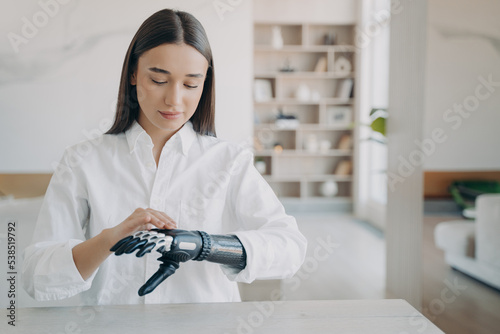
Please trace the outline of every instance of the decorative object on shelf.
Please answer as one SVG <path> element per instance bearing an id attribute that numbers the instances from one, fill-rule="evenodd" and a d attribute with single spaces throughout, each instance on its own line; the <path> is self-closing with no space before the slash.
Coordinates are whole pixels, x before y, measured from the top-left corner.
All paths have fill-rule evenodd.
<path id="1" fill-rule="evenodd" d="M 264 102 L 272 100 L 273 96 L 272 91 L 272 84 L 271 80 L 263 79 L 255 79 L 254 86 L 254 97 L 256 102 Z"/>
<path id="2" fill-rule="evenodd" d="M 338 194 L 338 186 L 336 182 L 332 180 L 328 180 L 328 181 L 323 182 L 320 186 L 319 190 L 321 195 L 325 197 L 333 197 Z"/>
<path id="3" fill-rule="evenodd" d="M 257 136 L 255 136 L 254 139 L 254 148 L 256 151 L 260 151 L 264 150 L 264 146 L 263 145 Z"/>
<path id="4" fill-rule="evenodd" d="M 294 72 L 295 70 L 294 68 L 290 66 L 290 62 L 288 57 L 287 57 L 282 67 L 280 68 L 279 69 L 280 72 Z"/>
<path id="5" fill-rule="evenodd" d="M 275 49 L 282 49 L 284 44 L 283 39 L 281 32 L 281 27 L 279 26 L 273 26 L 272 29 L 272 47 Z"/>
<path id="6" fill-rule="evenodd" d="M 313 153 L 317 152 L 319 148 L 319 145 L 317 136 L 313 134 L 309 134 L 304 144 L 304 147 L 306 151 Z"/>
<path id="7" fill-rule="evenodd" d="M 319 102 L 321 99 L 321 95 L 318 90 L 313 90 L 311 93 L 311 101 L 315 102 Z"/>
<path id="8" fill-rule="evenodd" d="M 353 85 L 354 84 L 353 80 L 349 78 L 350 79 L 343 79 L 339 84 L 337 87 L 336 97 L 347 100 L 351 97 L 352 93 Z"/>
<path id="9" fill-rule="evenodd" d="M 330 125 L 343 126 L 347 127 L 351 124 L 352 120 L 352 108 L 349 106 L 328 106 L 326 112 L 326 123 Z"/>
<path id="10" fill-rule="evenodd" d="M 285 115 L 281 109 L 279 109 L 278 112 L 278 116 L 276 117 L 275 124 L 277 128 L 284 129 L 294 129 L 298 127 L 300 123 L 297 118 L 293 115 Z"/>
<path id="11" fill-rule="evenodd" d="M 340 56 L 335 60 L 334 65 L 334 73 L 340 76 L 346 76 L 352 73 L 352 66 L 350 61 L 345 57 L 344 56 Z"/>
<path id="12" fill-rule="evenodd" d="M 331 32 L 329 32 L 323 36 L 323 44 L 326 45 L 334 45 L 335 43 L 335 33 Z"/>
<path id="13" fill-rule="evenodd" d="M 260 174 L 265 174 L 267 168 L 265 160 L 262 158 L 257 158 L 254 164 L 257 170 Z"/>
<path id="14" fill-rule="evenodd" d="M 305 102 L 309 101 L 311 97 L 311 93 L 309 87 L 305 84 L 301 83 L 303 84 L 300 84 L 295 92 L 295 96 L 298 101 Z"/>
<path id="15" fill-rule="evenodd" d="M 284 149 L 282 145 L 278 142 L 274 144 L 274 148 L 273 148 L 275 152 L 279 154 L 283 152 Z"/>
<path id="16" fill-rule="evenodd" d="M 336 166 L 334 174 L 337 175 L 343 175 L 341 176 L 351 175 L 352 169 L 352 162 L 349 160 L 342 160 Z"/>
<path id="17" fill-rule="evenodd" d="M 345 134 L 343 135 L 342 135 L 339 141 L 337 148 L 340 150 L 350 150 L 352 147 L 352 138 L 350 134 Z"/>
<path id="18" fill-rule="evenodd" d="M 327 153 L 330 149 L 332 145 L 331 141 L 327 140 L 321 140 L 319 144 L 319 148 L 322 153 Z"/>
<path id="19" fill-rule="evenodd" d="M 275 133 L 271 130 L 268 128 L 264 128 L 260 130 L 257 133 L 256 139 L 260 142 L 263 147 L 263 149 L 271 149 L 273 148 L 273 144 L 275 141 Z"/>
<path id="20" fill-rule="evenodd" d="M 327 70 L 327 57 L 323 56 L 319 58 L 315 66 L 314 71 L 315 72 L 326 72 Z"/>

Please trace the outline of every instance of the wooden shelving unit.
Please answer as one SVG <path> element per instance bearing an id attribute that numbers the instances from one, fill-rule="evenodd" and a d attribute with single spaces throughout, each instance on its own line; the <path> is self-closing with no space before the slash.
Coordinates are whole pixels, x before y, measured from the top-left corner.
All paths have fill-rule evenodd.
<path id="1" fill-rule="evenodd" d="M 341 175 L 336 172 L 340 161 L 349 161 L 352 166 L 355 147 L 353 145 L 353 125 L 357 98 L 353 94 L 356 74 L 355 61 L 356 49 L 354 45 L 355 25 L 347 25 L 296 23 L 254 22 L 254 79 L 261 82 L 265 81 L 272 90 L 265 99 L 256 96 L 254 104 L 255 126 L 255 159 L 265 163 L 263 175 L 281 199 L 295 202 L 311 201 L 321 203 L 341 202 L 349 204 L 352 200 L 353 179 L 352 170 Z M 335 181 L 339 190 L 335 196 L 323 196 L 320 189 L 323 183 L 329 181 Z M 299 123 L 291 127 L 282 127 L 276 121 L 280 113 L 289 116 L 293 115 Z M 307 87 L 310 97 L 306 99 L 298 93 L 299 87 Z M 350 145 L 339 150 L 339 142 L 347 137 L 350 137 Z M 278 28 L 283 44 L 277 46 L 273 39 Z M 340 57 L 344 64 L 347 60 L 349 66 L 339 68 Z M 316 140 L 317 148 L 312 145 Z M 341 119 L 337 119 L 340 112 Z"/>

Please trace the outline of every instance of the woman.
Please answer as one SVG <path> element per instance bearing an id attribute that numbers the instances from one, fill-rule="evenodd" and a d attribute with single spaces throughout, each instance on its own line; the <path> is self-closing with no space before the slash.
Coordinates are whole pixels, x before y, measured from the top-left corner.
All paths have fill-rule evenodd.
<path id="1" fill-rule="evenodd" d="M 67 298 L 80 293 L 85 304 L 179 303 L 192 302 L 240 301 L 236 282 L 250 282 L 258 278 L 264 279 L 290 277 L 298 270 L 305 256 L 306 240 L 298 230 L 294 218 L 286 215 L 282 206 L 270 188 L 253 166 L 253 157 L 249 152 L 215 137 L 214 114 L 214 67 L 210 46 L 202 25 L 191 14 L 166 9 L 155 13 L 142 24 L 132 41 L 126 55 L 122 72 L 115 123 L 104 136 L 67 149 L 47 191 L 39 216 L 32 244 L 25 250 L 24 271 L 24 287 L 36 300 L 53 300 Z M 120 240 L 136 232 L 153 228 L 162 229 L 200 230 L 210 234 L 231 234 L 240 243 L 246 256 L 244 266 L 237 268 L 206 262 L 187 261 L 166 281 L 144 297 L 137 296 L 136 290 L 158 269 L 157 253 L 138 258 L 129 256 L 111 256 L 110 248 Z"/>

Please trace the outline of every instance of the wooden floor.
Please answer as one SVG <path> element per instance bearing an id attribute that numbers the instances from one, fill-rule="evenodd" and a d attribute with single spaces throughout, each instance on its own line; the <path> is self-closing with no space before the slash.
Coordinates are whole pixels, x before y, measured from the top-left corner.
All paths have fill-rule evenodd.
<path id="1" fill-rule="evenodd" d="M 284 300 L 330 299 L 377 299 L 385 297 L 385 242 L 382 234 L 365 223 L 356 220 L 349 216 L 331 215 L 317 215 L 315 216 L 296 216 L 300 228 L 309 241 L 308 254 L 304 266 L 294 278 L 281 282 Z M 435 216 L 424 216 L 423 257 L 423 302 L 422 313 L 446 333 L 457 334 L 500 334 L 500 291 L 491 288 L 469 277 L 451 269 L 445 264 L 442 252 L 434 246 L 433 231 L 436 224 L 442 221 L 460 218 L 456 216 Z M 450 295 L 446 285 L 458 285 L 457 295 Z M 325 242 L 330 244 L 330 253 L 323 252 Z"/>

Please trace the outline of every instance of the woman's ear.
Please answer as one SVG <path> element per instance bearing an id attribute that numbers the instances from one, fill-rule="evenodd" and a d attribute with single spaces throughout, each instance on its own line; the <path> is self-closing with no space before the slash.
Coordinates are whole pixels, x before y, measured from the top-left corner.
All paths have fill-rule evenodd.
<path id="1" fill-rule="evenodd" d="M 138 71 L 134 71 L 131 76 L 130 79 L 130 84 L 134 86 L 137 84 L 136 73 Z"/>

